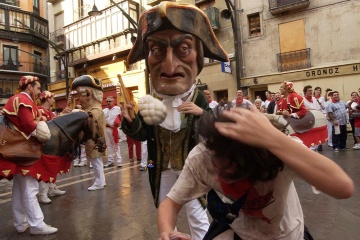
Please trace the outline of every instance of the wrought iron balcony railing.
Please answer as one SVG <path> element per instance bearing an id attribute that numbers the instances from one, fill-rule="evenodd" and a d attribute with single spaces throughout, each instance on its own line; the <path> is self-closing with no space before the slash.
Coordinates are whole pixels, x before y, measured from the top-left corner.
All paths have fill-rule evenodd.
<path id="1" fill-rule="evenodd" d="M 8 61 L 0 61 L 0 70 L 20 71 L 21 72 L 30 72 L 39 74 L 47 76 L 48 72 L 48 67 L 45 65 L 38 63 L 30 62 Z"/>
<path id="2" fill-rule="evenodd" d="M 283 13 L 283 12 L 295 10 L 307 8 L 310 4 L 310 0 L 269 0 L 269 10 L 271 13 L 272 14 L 276 14 Z"/>
<path id="3" fill-rule="evenodd" d="M 310 58 L 310 48 L 306 48 L 308 49 L 303 49 L 301 50 L 282 53 L 277 54 L 278 70 L 280 72 L 295 70 L 309 68 L 311 67 Z"/>
<path id="4" fill-rule="evenodd" d="M 61 45 L 65 44 L 65 40 L 64 29 L 62 28 L 60 29 L 59 29 L 51 33 L 50 34 L 50 40 L 55 43 L 59 45 Z"/>

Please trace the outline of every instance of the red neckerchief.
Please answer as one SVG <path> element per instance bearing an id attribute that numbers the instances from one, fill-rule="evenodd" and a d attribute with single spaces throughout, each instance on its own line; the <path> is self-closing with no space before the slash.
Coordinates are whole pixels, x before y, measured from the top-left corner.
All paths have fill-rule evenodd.
<path id="1" fill-rule="evenodd" d="M 115 105 L 113 105 L 108 107 L 110 111 Z"/>
<path id="2" fill-rule="evenodd" d="M 239 181 L 229 184 L 224 183 L 220 181 L 221 187 L 225 196 L 229 196 L 232 200 L 236 200 L 238 199 L 248 192 L 251 187 L 252 186 L 250 182 L 246 180 L 239 180 Z"/>
<path id="3" fill-rule="evenodd" d="M 208 100 L 208 103 L 211 103 L 212 101 L 213 100 Z"/>
<path id="4" fill-rule="evenodd" d="M 336 99 L 332 98 L 332 102 L 335 103 L 335 102 L 339 102 L 339 100 L 334 100 Z"/>
<path id="5" fill-rule="evenodd" d="M 243 97 L 240 101 L 237 97 L 236 99 L 236 106 L 238 106 L 242 104 L 243 101 Z"/>
<path id="6" fill-rule="evenodd" d="M 314 96 L 317 100 L 318 99 L 322 96 L 319 95 L 318 97 Z"/>
<path id="7" fill-rule="evenodd" d="M 267 98 L 267 100 L 271 102 L 272 100 L 272 98 Z"/>
<path id="8" fill-rule="evenodd" d="M 312 96 L 305 96 L 305 97 L 309 102 L 313 103 Z"/>

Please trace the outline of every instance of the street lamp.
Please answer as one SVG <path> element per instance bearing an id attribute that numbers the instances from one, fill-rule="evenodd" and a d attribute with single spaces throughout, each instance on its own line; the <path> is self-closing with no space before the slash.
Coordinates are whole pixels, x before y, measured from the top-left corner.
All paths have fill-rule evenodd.
<path id="1" fill-rule="evenodd" d="M 68 69 L 66 52 L 65 50 L 59 47 L 53 42 L 47 38 L 40 34 L 35 30 L 28 26 L 24 23 L 16 19 L 14 21 L 19 23 L 27 29 L 31 31 L 31 32 L 45 41 L 50 44 L 53 49 L 57 52 L 58 56 L 62 62 L 64 66 L 65 74 L 65 78 L 66 84 L 65 82 L 66 92 L 66 97 L 68 100 L 69 94 L 69 86 Z"/>
<path id="2" fill-rule="evenodd" d="M 98 10 L 97 6 L 95 4 L 95 0 L 94 0 L 94 4 L 91 12 L 90 10 L 88 13 L 89 16 L 99 16 L 103 13 L 102 12 Z"/>

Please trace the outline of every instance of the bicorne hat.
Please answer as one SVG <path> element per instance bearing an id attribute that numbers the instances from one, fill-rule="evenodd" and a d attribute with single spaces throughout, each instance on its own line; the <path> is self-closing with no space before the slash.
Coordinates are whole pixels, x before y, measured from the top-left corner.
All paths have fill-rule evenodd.
<path id="1" fill-rule="evenodd" d="M 147 37 L 152 33 L 167 29 L 174 29 L 194 35 L 202 41 L 204 49 L 204 57 L 215 59 L 220 61 L 227 62 L 228 60 L 227 54 L 218 41 L 211 27 L 211 25 L 207 16 L 201 9 L 189 4 L 182 4 L 164 1 L 158 5 L 146 11 L 140 16 L 138 24 L 138 31 L 135 43 L 128 56 L 128 63 L 131 64 L 146 58 L 145 57 L 145 46 Z"/>
<path id="2" fill-rule="evenodd" d="M 85 87 L 89 87 L 103 91 L 103 89 L 101 81 L 99 79 L 95 78 L 90 75 L 84 75 L 74 79 L 74 80 L 71 87 L 71 90 L 75 90 L 80 86 Z"/>

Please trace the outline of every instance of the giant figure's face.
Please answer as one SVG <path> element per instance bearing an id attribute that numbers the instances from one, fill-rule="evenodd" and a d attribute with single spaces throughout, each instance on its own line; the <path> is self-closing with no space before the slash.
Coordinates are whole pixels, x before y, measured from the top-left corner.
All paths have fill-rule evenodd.
<path id="1" fill-rule="evenodd" d="M 147 39 L 149 53 L 147 57 L 151 81 L 152 85 L 157 93 L 168 95 L 179 95 L 189 90 L 193 84 L 198 73 L 197 56 L 197 46 L 199 40 L 195 36 L 176 30 L 164 30 L 151 34 Z"/>

